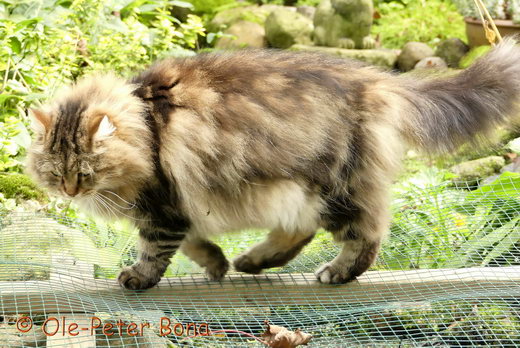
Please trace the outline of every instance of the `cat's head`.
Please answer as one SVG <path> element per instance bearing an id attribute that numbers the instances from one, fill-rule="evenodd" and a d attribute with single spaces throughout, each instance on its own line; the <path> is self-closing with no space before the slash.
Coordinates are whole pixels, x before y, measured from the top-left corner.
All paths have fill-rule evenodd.
<path id="1" fill-rule="evenodd" d="M 41 185 L 53 193 L 85 203 L 99 193 L 113 192 L 126 200 L 134 199 L 141 184 L 153 174 L 150 144 L 151 136 L 144 117 L 145 106 L 139 98 L 133 95 L 135 87 L 123 80 L 110 75 L 87 77 L 58 95 L 56 99 L 40 109 L 32 109 L 30 113 L 32 118 L 34 137 L 27 156 L 27 172 Z"/>

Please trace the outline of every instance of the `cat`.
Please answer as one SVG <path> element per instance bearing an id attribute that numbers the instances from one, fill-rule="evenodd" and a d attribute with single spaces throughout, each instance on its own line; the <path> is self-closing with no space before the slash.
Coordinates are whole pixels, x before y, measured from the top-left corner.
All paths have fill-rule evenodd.
<path id="1" fill-rule="evenodd" d="M 132 266 L 123 268 L 117 280 L 127 289 L 147 289 L 157 284 L 178 249 L 205 269 L 209 280 L 222 280 L 230 265 L 221 249 L 209 238 L 222 232 L 254 228 L 270 230 L 266 239 L 234 259 L 234 270 L 255 274 L 267 268 L 283 266 L 298 254 L 321 227 L 328 230 L 343 247 L 337 257 L 317 269 L 316 276 L 321 283 L 345 283 L 364 273 L 375 260 L 389 225 L 388 192 L 408 143 L 431 152 L 444 152 L 487 132 L 517 115 L 520 92 L 520 50 L 513 39 L 507 39 L 467 69 L 455 75 L 429 78 L 393 74 L 353 61 L 313 54 L 259 50 L 204 54 L 193 57 L 160 61 L 128 81 L 110 74 L 85 77 L 45 106 L 31 111 L 35 136 L 28 151 L 27 171 L 42 186 L 55 193 L 72 199 L 82 208 L 107 217 L 130 217 L 139 228 L 138 259 Z"/>

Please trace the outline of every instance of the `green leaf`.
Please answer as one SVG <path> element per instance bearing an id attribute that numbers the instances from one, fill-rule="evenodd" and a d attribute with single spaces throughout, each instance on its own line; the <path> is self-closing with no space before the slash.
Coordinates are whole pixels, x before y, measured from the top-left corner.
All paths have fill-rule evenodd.
<path id="1" fill-rule="evenodd" d="M 504 172 L 501 176 L 491 183 L 483 186 L 469 194 L 467 198 L 470 199 L 477 199 L 485 197 L 489 199 L 492 198 L 511 197 L 515 197 L 520 198 L 520 173 Z"/>
<path id="2" fill-rule="evenodd" d="M 31 19 L 23 20 L 17 23 L 15 27 L 15 31 L 19 31 L 27 27 L 40 21 L 42 19 L 38 18 L 33 18 Z"/>
<path id="3" fill-rule="evenodd" d="M 13 53 L 20 54 L 22 45 L 18 38 L 13 36 L 9 39 L 10 47 Z"/>
<path id="4" fill-rule="evenodd" d="M 121 9 L 120 12 L 121 18 L 123 19 L 129 16 L 133 13 L 136 11 L 134 10 L 145 4 L 150 2 L 147 0 L 136 0 L 131 2 Z"/>
<path id="5" fill-rule="evenodd" d="M 0 104 L 2 104 L 6 101 L 11 98 L 22 99 L 20 96 L 12 94 L 4 93 L 6 94 L 0 94 Z"/>
<path id="6" fill-rule="evenodd" d="M 179 7 L 186 8 L 193 10 L 194 10 L 194 5 L 188 2 L 176 0 L 172 0 L 167 2 L 173 6 Z"/>
<path id="7" fill-rule="evenodd" d="M 520 241 L 520 226 L 516 226 L 520 220 L 520 216 L 509 223 L 504 226 L 504 228 L 508 228 L 510 229 L 506 237 L 495 246 L 486 256 L 482 262 L 483 266 L 487 264 L 494 259 L 502 255 L 506 252 L 510 250 L 512 246 L 513 246 Z"/>
<path id="8" fill-rule="evenodd" d="M 477 251 L 493 247 L 495 244 L 500 242 L 510 234 L 513 230 L 515 226 L 519 219 L 515 219 L 506 224 L 501 227 L 494 230 L 484 236 L 476 236 L 471 240 L 460 247 L 460 252 L 455 255 L 453 264 L 457 264 L 459 266 L 468 266 L 468 262 Z M 486 228 L 483 232 L 488 232 L 491 228 Z M 460 263 L 456 263 L 457 258 Z"/>

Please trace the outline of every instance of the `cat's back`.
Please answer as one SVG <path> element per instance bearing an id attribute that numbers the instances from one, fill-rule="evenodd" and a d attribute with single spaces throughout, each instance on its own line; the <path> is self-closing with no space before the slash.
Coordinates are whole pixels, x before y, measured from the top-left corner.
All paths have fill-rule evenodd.
<path id="1" fill-rule="evenodd" d="M 136 92 L 148 102 L 159 129 L 161 159 L 166 167 L 170 168 L 177 181 L 200 183 L 213 189 L 233 187 L 239 183 L 274 178 L 303 178 L 307 181 L 325 184 L 334 173 L 325 167 L 339 167 L 343 157 L 357 133 L 360 115 L 366 114 L 365 95 L 373 82 L 382 77 L 379 72 L 360 63 L 315 54 L 257 50 L 231 53 L 203 54 L 192 58 L 164 60 L 151 67 L 133 81 L 140 86 Z"/>
<path id="2" fill-rule="evenodd" d="M 358 61 L 336 58 L 315 53 L 296 52 L 272 50 L 244 50 L 233 52 L 207 53 L 187 58 L 171 58 L 160 61 L 134 78 L 133 82 L 139 86 L 137 92 L 140 97 L 150 102 L 165 118 L 173 112 L 183 109 L 189 109 L 201 114 L 210 111 L 217 116 L 221 108 L 228 108 L 237 99 L 251 103 L 273 115 L 289 117 L 312 111 L 307 108 L 311 106 L 332 104 L 349 108 L 364 108 L 360 103 L 364 98 L 364 94 L 374 82 L 385 78 L 385 74 Z M 229 117 L 233 117 L 233 112 L 228 112 Z"/>

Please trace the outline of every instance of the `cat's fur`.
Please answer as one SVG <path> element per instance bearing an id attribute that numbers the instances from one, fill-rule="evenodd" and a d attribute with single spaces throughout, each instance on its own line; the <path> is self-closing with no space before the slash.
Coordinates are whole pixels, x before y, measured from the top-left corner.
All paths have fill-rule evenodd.
<path id="1" fill-rule="evenodd" d="M 218 233 L 249 228 L 265 228 L 271 231 L 265 240 L 233 261 L 236 270 L 255 274 L 266 268 L 284 265 L 299 253 L 320 227 L 327 228 L 344 247 L 339 255 L 316 272 L 317 279 L 324 283 L 344 283 L 363 273 L 373 262 L 389 224 L 388 189 L 399 166 L 405 140 L 428 150 L 449 150 L 515 115 L 520 94 L 520 50 L 512 39 L 498 46 L 468 69 L 454 76 L 431 79 L 392 75 L 355 62 L 312 54 L 260 51 L 200 55 L 194 58 L 162 60 L 129 82 L 112 76 L 97 76 L 82 80 L 42 110 L 34 110 L 36 137 L 29 151 L 28 170 L 41 184 L 58 193 L 71 196 L 81 206 L 106 216 L 130 216 L 140 228 L 138 263 L 122 270 L 118 280 L 125 288 L 142 289 L 156 285 L 178 248 L 205 269 L 210 279 L 219 280 L 226 274 L 229 264 L 220 248 L 207 238 Z"/>

